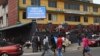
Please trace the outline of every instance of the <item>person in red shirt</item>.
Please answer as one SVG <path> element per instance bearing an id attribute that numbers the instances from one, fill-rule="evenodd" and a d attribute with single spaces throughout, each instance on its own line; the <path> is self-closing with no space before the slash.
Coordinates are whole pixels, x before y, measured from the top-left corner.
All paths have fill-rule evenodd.
<path id="1" fill-rule="evenodd" d="M 85 56 L 86 53 L 88 56 L 92 56 L 90 52 L 89 41 L 88 37 L 84 35 L 82 41 L 83 52 L 83 56 Z"/>
<path id="2" fill-rule="evenodd" d="M 63 42 L 62 37 L 63 36 L 59 35 L 57 41 L 57 52 L 58 50 L 57 56 L 63 56 L 62 53 L 62 44 Z"/>

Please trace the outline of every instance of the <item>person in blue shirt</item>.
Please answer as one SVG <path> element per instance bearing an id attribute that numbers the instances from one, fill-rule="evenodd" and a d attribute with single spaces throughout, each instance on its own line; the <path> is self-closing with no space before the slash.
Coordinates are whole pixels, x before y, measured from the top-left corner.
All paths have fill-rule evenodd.
<path id="1" fill-rule="evenodd" d="M 53 50 L 54 54 L 55 55 L 56 55 L 56 51 L 55 53 L 56 48 L 57 38 L 57 36 L 51 35 L 51 49 Z"/>

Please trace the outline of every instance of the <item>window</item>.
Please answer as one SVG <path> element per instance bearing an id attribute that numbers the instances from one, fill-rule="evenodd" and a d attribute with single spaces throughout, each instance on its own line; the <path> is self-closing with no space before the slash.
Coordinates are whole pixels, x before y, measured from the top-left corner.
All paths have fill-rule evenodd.
<path id="1" fill-rule="evenodd" d="M 48 20 L 52 21 L 56 21 L 57 19 L 57 15 L 55 14 L 48 14 Z"/>
<path id="2" fill-rule="evenodd" d="M 88 11 L 88 5 L 83 5 L 83 9 L 84 11 Z"/>
<path id="3" fill-rule="evenodd" d="M 78 0 L 81 1 L 86 2 L 90 2 L 90 0 Z"/>
<path id="4" fill-rule="evenodd" d="M 68 15 L 70 16 L 66 15 L 68 16 L 65 15 L 65 21 L 73 21 L 80 22 L 80 16 L 74 15 Z"/>
<path id="5" fill-rule="evenodd" d="M 23 0 L 23 4 L 26 4 L 26 0 Z"/>
<path id="6" fill-rule="evenodd" d="M 40 6 L 40 0 L 31 0 L 31 4 L 34 6 Z"/>
<path id="7" fill-rule="evenodd" d="M 8 14 L 6 14 L 6 17 L 8 17 Z"/>
<path id="8" fill-rule="evenodd" d="M 88 22 L 88 17 L 86 16 L 84 16 L 84 22 Z"/>
<path id="9" fill-rule="evenodd" d="M 98 12 L 98 7 L 96 6 L 93 7 L 93 12 Z"/>
<path id="10" fill-rule="evenodd" d="M 23 19 L 26 19 L 26 12 L 24 10 L 23 15 Z"/>
<path id="11" fill-rule="evenodd" d="M 56 8 L 57 6 L 57 1 L 55 0 L 48 0 L 48 5 L 49 7 L 53 7 Z"/>
<path id="12" fill-rule="evenodd" d="M 3 24 L 3 17 L 4 16 L 0 17 L 0 24 Z"/>
<path id="13" fill-rule="evenodd" d="M 94 23 L 100 23 L 100 17 L 94 17 Z"/>
<path id="14" fill-rule="evenodd" d="M 78 10 L 80 10 L 80 5 L 78 4 L 70 4 L 64 3 L 64 8 L 67 9 Z"/>

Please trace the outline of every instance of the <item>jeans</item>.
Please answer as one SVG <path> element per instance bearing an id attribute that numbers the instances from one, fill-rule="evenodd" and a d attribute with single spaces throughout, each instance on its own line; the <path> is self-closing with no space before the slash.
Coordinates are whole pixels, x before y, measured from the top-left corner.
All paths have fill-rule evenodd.
<path id="1" fill-rule="evenodd" d="M 78 40 L 78 45 L 81 46 L 81 40 Z"/>
<path id="2" fill-rule="evenodd" d="M 57 51 L 58 51 L 57 56 L 63 56 L 62 53 L 62 48 L 58 48 Z"/>

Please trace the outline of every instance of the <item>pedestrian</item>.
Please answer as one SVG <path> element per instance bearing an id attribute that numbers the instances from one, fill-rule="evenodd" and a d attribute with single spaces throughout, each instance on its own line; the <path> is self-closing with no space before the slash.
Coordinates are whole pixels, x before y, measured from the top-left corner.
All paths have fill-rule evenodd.
<path id="1" fill-rule="evenodd" d="M 41 51 L 41 40 L 39 36 L 37 36 L 37 41 L 38 39 L 37 44 L 37 49 Z"/>
<path id="2" fill-rule="evenodd" d="M 92 56 L 90 52 L 89 41 L 89 40 L 84 34 L 82 41 L 83 52 L 83 56 L 88 55 L 88 56 Z"/>
<path id="3" fill-rule="evenodd" d="M 59 35 L 57 41 L 57 53 L 58 51 L 57 56 L 63 56 L 62 53 L 62 44 L 63 42 L 62 37 L 63 36 Z"/>
<path id="4" fill-rule="evenodd" d="M 81 46 L 82 36 L 81 37 L 81 32 L 78 32 L 77 37 L 78 41 L 78 45 Z"/>
<path id="5" fill-rule="evenodd" d="M 43 48 L 44 50 L 41 56 L 44 56 L 46 52 L 49 54 L 49 45 L 48 36 L 45 36 L 43 40 Z"/>
<path id="6" fill-rule="evenodd" d="M 54 56 L 56 56 L 56 48 L 57 40 L 57 36 L 53 36 L 52 34 L 51 39 L 51 49 L 53 50 L 54 54 Z"/>
<path id="7" fill-rule="evenodd" d="M 65 53 L 65 51 L 67 46 L 68 46 L 72 43 L 67 39 L 69 38 L 64 38 L 64 40 L 62 46 L 64 50 Z"/>
<path id="8" fill-rule="evenodd" d="M 37 52 L 37 44 L 36 43 L 37 41 L 35 36 L 32 36 L 32 50 L 33 52 Z"/>
<path id="9" fill-rule="evenodd" d="M 28 41 L 26 41 L 24 47 L 28 47 L 26 48 L 29 49 L 31 45 L 31 43 L 28 39 Z"/>

